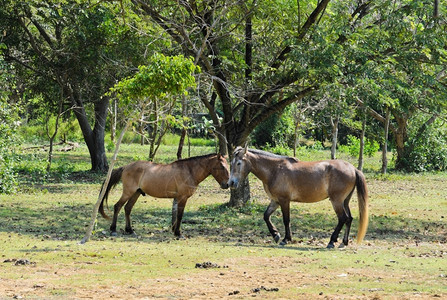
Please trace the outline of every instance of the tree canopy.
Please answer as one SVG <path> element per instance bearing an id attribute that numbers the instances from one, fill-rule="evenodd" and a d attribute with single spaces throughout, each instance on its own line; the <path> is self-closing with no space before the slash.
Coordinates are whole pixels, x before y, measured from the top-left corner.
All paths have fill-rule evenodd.
<path id="1" fill-rule="evenodd" d="M 130 99 L 137 94 L 144 97 L 167 84 L 178 83 L 184 73 L 173 58 L 168 65 L 168 56 L 191 62 L 186 68 L 201 67 L 196 72 L 197 85 L 189 94 L 189 101 L 200 102 L 201 106 L 210 116 L 218 138 L 220 151 L 231 153 L 235 146 L 244 144 L 262 124 L 281 117 L 284 112 L 290 117 L 292 105 L 299 105 L 307 120 L 311 119 L 329 132 L 341 125 L 354 134 L 358 133 L 365 113 L 369 114 L 366 132 L 382 144 L 388 112 L 392 146 L 396 152 L 396 168 L 410 170 L 426 170 L 429 163 L 414 165 L 415 161 L 436 160 L 440 169 L 447 167 L 447 158 L 440 160 L 429 148 L 443 152 L 442 128 L 446 119 L 447 97 L 447 63 L 446 7 L 433 0 L 344 0 L 340 1 L 320 0 L 251 1 L 233 0 L 150 1 L 142 0 L 98 1 L 55 0 L 43 2 L 32 0 L 20 1 L 2 0 L 0 15 L 2 55 L 18 81 L 13 95 L 28 105 L 27 113 L 38 113 L 39 100 L 56 114 L 61 100 L 65 108 L 72 108 L 91 153 L 92 169 L 105 170 L 104 133 L 110 96 L 109 89 L 122 79 L 127 88 L 119 92 L 123 99 Z M 178 74 L 168 80 L 151 86 L 146 81 L 146 74 Z M 155 68 L 150 62 L 151 57 L 159 57 L 162 64 Z M 285 127 L 291 122 L 275 122 Z"/>

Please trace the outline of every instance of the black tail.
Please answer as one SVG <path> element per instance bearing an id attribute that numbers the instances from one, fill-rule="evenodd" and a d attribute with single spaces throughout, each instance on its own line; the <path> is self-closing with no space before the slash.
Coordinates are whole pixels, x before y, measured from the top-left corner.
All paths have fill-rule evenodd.
<path id="1" fill-rule="evenodd" d="M 110 219 L 110 217 L 104 212 L 104 208 L 103 204 L 104 200 L 106 200 L 106 204 L 107 206 L 108 195 L 110 191 L 114 186 L 120 182 L 124 167 L 120 167 L 120 168 L 113 170 L 108 184 L 103 198 L 101 202 L 98 210 L 101 215 L 106 219 Z M 101 193 L 104 186 L 104 182 L 103 185 L 101 189 Z"/>

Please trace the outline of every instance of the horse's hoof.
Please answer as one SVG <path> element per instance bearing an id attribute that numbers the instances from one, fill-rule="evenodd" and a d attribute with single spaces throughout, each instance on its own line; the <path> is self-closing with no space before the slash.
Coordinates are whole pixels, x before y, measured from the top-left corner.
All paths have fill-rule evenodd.
<path id="1" fill-rule="evenodd" d="M 136 236 L 136 235 L 135 231 L 131 230 L 128 231 L 127 229 L 123 234 L 129 236 Z"/>
<path id="2" fill-rule="evenodd" d="M 341 249 L 347 247 L 345 246 L 348 246 L 343 243 L 341 243 L 338 248 Z"/>
<path id="3" fill-rule="evenodd" d="M 327 249 L 333 249 L 335 247 L 333 243 L 329 243 L 327 246 Z"/>
<path id="4" fill-rule="evenodd" d="M 182 235 L 177 235 L 176 238 L 178 240 L 182 240 L 187 239 Z"/>
<path id="5" fill-rule="evenodd" d="M 118 236 L 117 232 L 115 231 L 114 231 L 110 233 L 110 236 Z"/>
<path id="6" fill-rule="evenodd" d="M 282 236 L 278 233 L 277 233 L 274 238 L 275 242 L 278 243 L 281 237 Z"/>
<path id="7" fill-rule="evenodd" d="M 283 240 L 284 241 L 281 241 L 279 245 L 282 246 L 283 246 L 287 245 L 287 241 Z"/>

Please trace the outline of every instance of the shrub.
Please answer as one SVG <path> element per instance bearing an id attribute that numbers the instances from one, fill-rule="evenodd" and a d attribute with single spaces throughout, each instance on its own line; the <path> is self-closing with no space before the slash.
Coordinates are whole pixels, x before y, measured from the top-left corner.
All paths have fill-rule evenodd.
<path id="1" fill-rule="evenodd" d="M 348 134 L 347 139 L 347 145 L 343 145 L 338 148 L 342 152 L 348 153 L 350 156 L 354 157 L 358 157 L 360 150 L 360 139 L 354 136 Z M 364 154 L 369 157 L 373 157 L 372 156 L 379 151 L 380 147 L 379 143 L 377 141 L 369 139 L 365 139 L 364 150 Z"/>
<path id="2" fill-rule="evenodd" d="M 267 146 L 267 147 L 284 146 L 288 146 L 292 147 L 294 143 L 294 121 L 292 112 L 290 108 L 286 108 L 282 114 L 274 114 L 267 119 L 258 126 L 251 135 L 252 143 L 256 146 L 261 148 Z"/>
<path id="3" fill-rule="evenodd" d="M 325 150 L 324 149 L 324 144 L 323 146 L 322 142 L 318 141 L 316 141 L 310 146 L 310 150 L 311 149 L 315 151 Z"/>
<path id="4" fill-rule="evenodd" d="M 447 140 L 446 136 L 447 132 L 447 128 L 440 126 L 435 126 L 430 130 L 426 130 L 423 135 L 416 140 L 410 140 L 406 146 L 404 155 L 399 163 L 400 167 L 408 171 L 413 172 L 436 171 L 447 171 Z"/>

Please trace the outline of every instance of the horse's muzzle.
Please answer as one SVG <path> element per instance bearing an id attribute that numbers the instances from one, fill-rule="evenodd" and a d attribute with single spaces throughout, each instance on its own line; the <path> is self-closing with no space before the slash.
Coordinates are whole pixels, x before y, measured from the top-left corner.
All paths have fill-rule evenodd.
<path id="1" fill-rule="evenodd" d="M 230 179 L 228 183 L 228 186 L 232 189 L 236 189 L 238 186 L 238 180 L 236 179 Z"/>
<path id="2" fill-rule="evenodd" d="M 226 182 L 222 182 L 220 185 L 222 189 L 228 189 L 229 188 L 229 184 Z"/>

